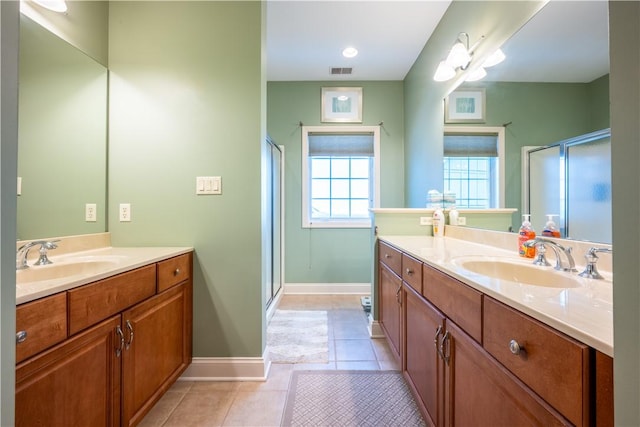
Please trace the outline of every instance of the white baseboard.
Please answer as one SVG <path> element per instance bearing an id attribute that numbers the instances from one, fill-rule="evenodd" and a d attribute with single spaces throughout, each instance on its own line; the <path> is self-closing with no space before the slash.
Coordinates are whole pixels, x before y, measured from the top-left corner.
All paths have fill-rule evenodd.
<path id="1" fill-rule="evenodd" d="M 369 333 L 371 338 L 385 338 L 385 336 L 379 322 L 370 318 L 369 321 L 368 327 Z"/>
<path id="2" fill-rule="evenodd" d="M 371 283 L 284 283 L 284 294 L 346 294 L 369 295 L 371 292 Z"/>
<path id="3" fill-rule="evenodd" d="M 179 379 L 183 381 L 266 381 L 271 366 L 271 362 L 268 358 L 266 350 L 262 357 L 214 358 L 216 357 L 196 357 L 192 358 L 192 362 Z"/>

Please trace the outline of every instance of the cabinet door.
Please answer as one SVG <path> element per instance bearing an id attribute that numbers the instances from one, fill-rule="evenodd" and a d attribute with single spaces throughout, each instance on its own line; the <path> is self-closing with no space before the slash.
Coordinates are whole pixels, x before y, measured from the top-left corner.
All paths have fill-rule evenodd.
<path id="1" fill-rule="evenodd" d="M 380 323 L 387 336 L 391 349 L 399 360 L 400 355 L 401 323 L 401 299 L 402 283 L 401 279 L 392 272 L 385 266 L 381 264 L 379 274 L 380 304 L 379 311 Z"/>
<path id="2" fill-rule="evenodd" d="M 569 421 L 565 419 L 479 346 L 476 342 L 447 318 L 446 325 L 449 336 L 445 344 L 448 360 L 445 372 L 445 426 L 456 426 L 484 425 L 489 426 L 541 426 L 570 425 Z"/>
<path id="3" fill-rule="evenodd" d="M 439 341 L 444 325 L 444 316 L 412 288 L 405 283 L 404 288 L 405 298 L 404 302 L 405 312 L 405 376 L 410 386 L 418 396 L 418 405 L 423 407 L 423 413 L 432 425 L 441 425 L 443 413 L 442 403 L 443 395 L 443 362 L 438 356 L 436 345 Z"/>
<path id="4" fill-rule="evenodd" d="M 182 373 L 190 363 L 191 355 L 191 282 L 185 282 L 141 303 L 122 314 L 122 320 L 126 343 L 123 355 L 123 426 L 137 425 L 143 417 Z"/>
<path id="5" fill-rule="evenodd" d="M 116 356 L 116 348 L 120 346 L 120 340 L 116 333 L 116 329 L 120 324 L 120 316 L 114 316 L 76 336 L 16 366 L 16 391 L 15 396 L 16 426 L 33 426 L 38 425 L 71 427 L 96 426 L 120 426 L 120 358 Z"/>

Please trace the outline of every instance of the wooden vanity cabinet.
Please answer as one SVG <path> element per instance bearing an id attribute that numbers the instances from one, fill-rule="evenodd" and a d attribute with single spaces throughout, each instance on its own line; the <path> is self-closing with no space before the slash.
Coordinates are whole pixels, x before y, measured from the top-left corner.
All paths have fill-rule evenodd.
<path id="1" fill-rule="evenodd" d="M 401 353 L 401 308 L 402 298 L 401 294 L 402 288 L 402 280 L 385 265 L 381 263 L 379 270 L 379 322 L 388 340 L 391 350 L 398 361 L 400 361 Z"/>
<path id="2" fill-rule="evenodd" d="M 444 362 L 438 355 L 436 345 L 440 344 L 436 339 L 445 326 L 445 316 L 411 287 L 405 284 L 404 289 L 404 340 L 405 344 L 403 374 L 414 395 L 417 395 L 416 401 L 428 424 L 432 426 L 438 426 L 443 424 L 444 370 Z"/>
<path id="3" fill-rule="evenodd" d="M 189 253 L 61 293 L 69 301 L 69 329 L 77 332 L 61 343 L 18 364 L 16 368 L 16 425 L 87 426 L 135 426 L 184 371 L 191 361 L 192 319 L 192 254 Z M 153 290 L 151 297 L 139 297 L 149 293 L 150 285 Z"/>
<path id="4" fill-rule="evenodd" d="M 115 331 L 121 323 L 120 315 L 108 319 L 48 350 L 19 364 L 16 369 L 15 414 L 15 422 L 17 427 L 46 426 L 120 426 L 121 361 L 114 351 L 120 343 Z"/>
<path id="5" fill-rule="evenodd" d="M 450 426 L 485 425 L 489 426 L 552 425 L 613 425 L 613 359 L 503 304 L 426 264 L 422 264 L 422 293 L 416 284 L 403 283 L 379 257 L 380 319 L 395 317 L 395 310 L 400 310 L 401 322 L 392 329 L 401 328 L 400 349 L 403 374 L 427 423 L 432 426 Z M 384 301 L 392 299 L 397 285 L 402 287 L 402 305 Z M 514 356 L 510 340 L 518 341 L 523 353 Z M 396 345 L 388 327 L 382 327 L 392 348 Z M 401 260 L 408 255 L 401 252 Z"/>

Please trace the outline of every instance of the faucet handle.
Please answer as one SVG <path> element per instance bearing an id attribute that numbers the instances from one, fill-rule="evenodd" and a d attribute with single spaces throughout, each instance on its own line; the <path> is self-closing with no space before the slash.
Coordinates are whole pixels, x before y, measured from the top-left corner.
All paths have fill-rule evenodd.
<path id="1" fill-rule="evenodd" d="M 58 247 L 55 243 L 60 242 L 59 238 L 58 240 L 48 241 L 42 241 L 39 251 L 39 257 L 37 261 L 32 265 L 46 265 L 54 263 L 48 259 L 47 252 L 48 250 L 55 249 Z"/>
<path id="2" fill-rule="evenodd" d="M 609 253 L 613 253 L 612 249 L 608 248 L 604 248 L 592 247 L 586 252 L 585 257 L 587 264 L 583 272 L 579 273 L 579 276 L 587 278 L 603 280 L 605 278 L 598 272 L 596 264 L 598 259 L 597 253 L 600 252 Z"/>

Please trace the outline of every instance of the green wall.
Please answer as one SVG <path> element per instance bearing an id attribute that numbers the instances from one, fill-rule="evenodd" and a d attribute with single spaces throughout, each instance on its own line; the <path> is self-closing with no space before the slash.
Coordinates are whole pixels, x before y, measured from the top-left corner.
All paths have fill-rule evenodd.
<path id="1" fill-rule="evenodd" d="M 194 274 L 194 357 L 257 357 L 263 354 L 264 307 L 262 301 L 262 148 L 265 135 L 263 44 L 263 3 L 257 2 L 111 2 L 109 21 L 109 65 L 110 71 L 109 226 L 114 246 L 195 246 Z M 218 196 L 195 196 L 196 176 L 221 176 L 223 194 Z M 118 222 L 119 203 L 131 203 L 132 222 Z"/>
<path id="2" fill-rule="evenodd" d="M 285 146 L 285 278 L 287 283 L 367 283 L 371 281 L 371 256 L 372 240 L 370 229 L 320 229 L 302 228 L 301 205 L 301 122 L 305 125 L 320 125 L 321 87 L 345 86 L 344 82 L 268 82 L 267 87 L 267 125 L 268 133 L 276 143 Z M 348 86 L 363 87 L 363 125 L 377 125 L 382 121 L 380 148 L 380 172 L 381 176 L 380 207 L 401 207 L 403 202 L 403 83 L 398 81 L 368 82 L 349 82 Z"/>

